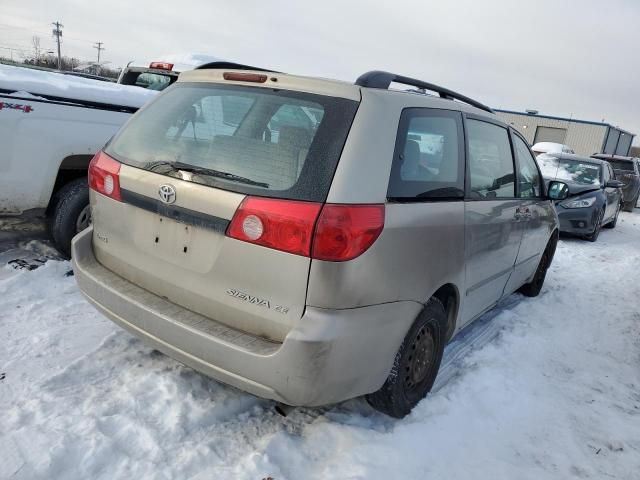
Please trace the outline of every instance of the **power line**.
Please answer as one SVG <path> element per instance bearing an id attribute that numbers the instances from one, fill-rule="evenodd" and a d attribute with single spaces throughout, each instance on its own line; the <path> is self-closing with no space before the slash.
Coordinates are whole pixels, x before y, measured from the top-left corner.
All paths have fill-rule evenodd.
<path id="1" fill-rule="evenodd" d="M 51 24 L 57 27 L 53 30 L 53 34 L 56 38 L 57 43 L 58 63 L 58 70 L 62 70 L 61 65 L 62 67 L 61 60 L 61 48 L 60 46 L 61 42 L 62 32 L 61 28 L 65 27 L 58 21 L 55 22 Z"/>

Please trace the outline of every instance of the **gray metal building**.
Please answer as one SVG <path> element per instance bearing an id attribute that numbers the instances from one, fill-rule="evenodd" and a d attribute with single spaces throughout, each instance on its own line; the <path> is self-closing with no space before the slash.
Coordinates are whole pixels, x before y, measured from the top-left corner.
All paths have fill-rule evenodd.
<path id="1" fill-rule="evenodd" d="M 568 145 L 578 154 L 587 156 L 596 153 L 603 153 L 625 155 L 629 154 L 635 134 L 606 123 L 543 115 L 533 111 L 523 113 L 505 110 L 495 110 L 497 116 L 520 132 L 531 145 L 543 141 L 560 143 Z"/>

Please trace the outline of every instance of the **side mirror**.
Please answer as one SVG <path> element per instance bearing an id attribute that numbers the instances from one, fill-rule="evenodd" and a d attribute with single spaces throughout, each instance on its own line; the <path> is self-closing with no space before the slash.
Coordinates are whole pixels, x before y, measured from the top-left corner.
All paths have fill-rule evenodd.
<path id="1" fill-rule="evenodd" d="M 567 198 L 569 194 L 569 188 L 567 184 L 563 182 L 557 181 L 551 181 L 548 186 L 547 195 L 549 199 L 556 200 L 563 200 Z"/>
<path id="2" fill-rule="evenodd" d="M 605 187 L 608 188 L 622 188 L 624 185 L 624 183 L 618 180 L 610 180 L 606 183 Z"/>

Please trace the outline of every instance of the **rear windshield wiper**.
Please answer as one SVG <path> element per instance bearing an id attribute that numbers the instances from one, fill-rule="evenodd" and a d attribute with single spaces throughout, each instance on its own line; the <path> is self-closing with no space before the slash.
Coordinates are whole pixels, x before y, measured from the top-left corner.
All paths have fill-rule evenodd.
<path id="1" fill-rule="evenodd" d="M 198 175 L 203 175 L 235 181 L 239 183 L 266 188 L 269 188 L 269 184 L 263 182 L 259 182 L 251 179 L 227 172 L 200 167 L 180 162 L 157 161 L 145 164 L 143 168 L 152 171 L 159 169 L 159 167 L 167 167 L 171 171 L 183 171 L 192 173 Z"/>

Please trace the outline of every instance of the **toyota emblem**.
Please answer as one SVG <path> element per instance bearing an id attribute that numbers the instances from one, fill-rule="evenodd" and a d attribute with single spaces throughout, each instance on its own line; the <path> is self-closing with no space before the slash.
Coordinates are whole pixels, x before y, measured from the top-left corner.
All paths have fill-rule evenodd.
<path id="1" fill-rule="evenodd" d="M 176 192 L 175 187 L 169 184 L 164 184 L 159 187 L 158 193 L 161 201 L 167 204 L 171 204 L 175 202 L 176 198 Z"/>

